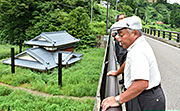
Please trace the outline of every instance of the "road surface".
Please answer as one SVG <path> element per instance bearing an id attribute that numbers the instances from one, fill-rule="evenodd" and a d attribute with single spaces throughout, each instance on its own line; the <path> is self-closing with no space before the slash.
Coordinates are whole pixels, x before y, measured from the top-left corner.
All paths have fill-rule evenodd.
<path id="1" fill-rule="evenodd" d="M 177 48 L 173 46 L 167 44 L 154 39 L 149 37 L 145 36 L 147 41 L 148 41 L 151 46 L 152 47 L 156 57 L 158 64 L 159 69 L 161 74 L 161 84 L 165 94 L 166 100 L 166 110 L 180 110 L 180 48 Z"/>

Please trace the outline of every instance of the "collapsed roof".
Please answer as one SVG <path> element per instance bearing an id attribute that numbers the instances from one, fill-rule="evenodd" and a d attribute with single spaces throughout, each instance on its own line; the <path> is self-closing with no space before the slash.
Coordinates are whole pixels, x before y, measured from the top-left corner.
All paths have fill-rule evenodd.
<path id="1" fill-rule="evenodd" d="M 83 54 L 76 53 L 74 52 L 58 51 L 57 51 L 53 53 L 49 52 L 42 48 L 30 48 L 25 51 L 15 56 L 15 65 L 18 66 L 34 69 L 41 70 L 45 70 L 54 68 L 58 66 L 58 53 L 62 53 L 62 65 L 66 65 L 71 64 L 78 61 L 82 59 Z M 11 64 L 11 58 L 4 60 L 2 60 L 2 63 L 9 64 Z"/>
<path id="2" fill-rule="evenodd" d="M 62 53 L 62 65 L 66 65 L 74 63 L 82 59 L 83 54 L 75 53 L 74 50 L 75 43 L 80 41 L 80 39 L 77 39 L 72 36 L 65 31 L 58 31 L 56 32 L 46 32 L 42 33 L 33 39 L 32 39 L 29 41 L 25 42 L 25 44 L 32 45 L 36 47 L 34 48 L 30 48 L 23 52 L 15 56 L 15 65 L 18 66 L 25 67 L 33 69 L 42 70 L 46 70 L 54 68 L 58 66 L 58 53 Z M 11 58 L 4 60 L 1 61 L 6 64 L 11 64 Z M 65 51 L 60 51 L 62 50 L 67 50 Z"/>
<path id="3" fill-rule="evenodd" d="M 30 45 L 39 46 L 54 47 L 62 46 L 68 44 L 75 43 L 80 41 L 80 39 L 75 38 L 69 34 L 65 31 L 59 31 L 55 32 L 46 32 L 42 33 L 38 36 L 33 39 L 29 40 L 31 41 L 26 41 L 25 44 Z"/>

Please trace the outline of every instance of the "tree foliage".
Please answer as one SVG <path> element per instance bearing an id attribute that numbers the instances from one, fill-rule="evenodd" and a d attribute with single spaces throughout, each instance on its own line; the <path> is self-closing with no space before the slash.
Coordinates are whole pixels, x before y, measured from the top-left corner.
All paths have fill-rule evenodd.
<path id="1" fill-rule="evenodd" d="M 173 6 L 173 8 L 170 14 L 170 20 L 171 18 L 170 24 L 171 22 L 171 27 L 180 27 L 180 12 L 179 14 L 180 10 L 180 6 L 176 3 L 174 3 Z"/>
<path id="2" fill-rule="evenodd" d="M 60 31 L 65 30 L 71 34 L 75 37 L 81 39 L 82 42 L 78 43 L 78 48 L 93 47 L 96 42 L 95 37 L 96 34 L 104 34 L 104 32 L 98 32 L 101 31 L 105 31 L 106 27 L 101 25 L 106 25 L 107 9 L 99 5 L 99 0 L 94 0 L 93 3 L 93 20 L 92 18 L 93 24 L 90 20 L 91 14 L 91 0 L 1 0 L 0 7 L 0 40 L 7 41 L 13 44 L 17 44 L 20 38 L 24 40 L 30 40 L 38 35 L 42 32 Z M 117 14 L 126 14 L 127 16 L 131 16 L 136 14 L 138 16 L 147 23 L 153 23 L 151 22 L 161 21 L 167 24 L 171 24 L 171 27 L 179 27 L 180 21 L 179 23 L 180 17 L 179 13 L 180 8 L 179 4 L 171 4 L 167 3 L 167 0 L 157 0 L 157 2 L 150 3 L 148 0 L 120 0 L 117 4 Z M 115 21 L 115 14 L 116 0 L 110 0 L 111 6 L 109 10 L 108 23 L 109 28 Z M 104 30 L 100 27 L 95 24 L 100 24 L 104 29 Z"/>
<path id="3" fill-rule="evenodd" d="M 7 39 L 9 41 L 14 42 L 18 42 L 14 40 L 18 40 L 20 38 L 26 38 L 25 34 L 25 30 L 28 28 L 29 24 L 28 24 L 30 19 L 33 17 L 31 16 L 33 12 L 31 11 L 38 5 L 34 4 L 34 0 L 1 0 L 0 9 L 0 15 L 1 13 L 0 22 L 1 23 L 0 25 L 4 31 L 4 33 L 8 36 Z"/>
<path id="4" fill-rule="evenodd" d="M 61 30 L 61 29 L 67 20 L 68 14 L 57 8 L 58 9 L 55 9 L 53 3 L 51 2 L 47 2 L 45 3 L 39 3 L 37 9 L 32 13 L 33 19 L 29 20 L 30 25 L 26 31 L 26 34 L 29 39 L 31 39 L 35 37 L 41 33 L 42 32 L 48 32 L 57 31 Z"/>
<path id="5" fill-rule="evenodd" d="M 91 47 L 95 46 L 96 41 L 95 40 L 96 38 L 94 36 L 90 35 L 89 25 L 90 21 L 90 18 L 86 12 L 87 11 L 82 8 L 83 7 L 79 7 L 73 10 L 69 13 L 67 21 L 64 25 L 64 29 L 68 31 L 71 35 L 79 39 L 81 39 L 81 40 L 78 44 L 78 48 L 83 48 L 83 49 L 87 47 L 88 46 L 93 46 Z"/>

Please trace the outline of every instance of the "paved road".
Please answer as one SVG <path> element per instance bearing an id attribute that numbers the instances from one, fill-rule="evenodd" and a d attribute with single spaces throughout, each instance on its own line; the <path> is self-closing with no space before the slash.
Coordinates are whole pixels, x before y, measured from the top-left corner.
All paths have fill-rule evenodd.
<path id="1" fill-rule="evenodd" d="M 164 91 L 166 98 L 166 110 L 180 110 L 180 48 L 177 48 L 162 42 L 156 40 L 149 37 L 146 37 L 146 39 L 152 47 L 153 49 L 158 63 L 159 69 L 161 73 L 162 81 L 162 87 Z"/>

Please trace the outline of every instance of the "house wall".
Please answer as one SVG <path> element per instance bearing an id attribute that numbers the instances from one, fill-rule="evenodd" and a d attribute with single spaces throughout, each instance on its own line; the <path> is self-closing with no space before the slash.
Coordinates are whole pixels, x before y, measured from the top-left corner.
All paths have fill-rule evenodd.
<path id="1" fill-rule="evenodd" d="M 61 49 L 59 50 L 62 51 L 74 52 L 74 47 L 69 47 L 71 48 Z"/>

